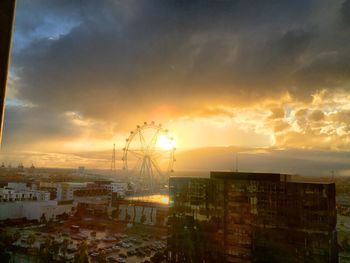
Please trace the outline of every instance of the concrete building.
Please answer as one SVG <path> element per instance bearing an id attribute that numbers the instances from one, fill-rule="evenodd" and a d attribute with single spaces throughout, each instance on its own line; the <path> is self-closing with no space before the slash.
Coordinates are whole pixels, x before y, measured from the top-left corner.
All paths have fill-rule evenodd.
<path id="1" fill-rule="evenodd" d="M 108 199 L 101 199 L 101 200 L 90 198 L 85 198 L 76 202 L 77 204 L 77 213 L 82 214 L 98 216 L 104 217 L 102 216 L 107 216 L 108 210 L 108 206 L 109 202 Z"/>
<path id="2" fill-rule="evenodd" d="M 61 201 L 70 200 L 74 200 L 74 191 L 80 189 L 86 188 L 87 183 L 76 183 L 69 182 L 65 183 L 59 183 L 57 186 L 57 200 Z"/>
<path id="3" fill-rule="evenodd" d="M 8 185 L 7 183 L 8 188 L 10 188 L 18 191 L 21 190 L 28 190 L 29 188 L 27 187 L 27 183 L 23 182 L 8 182 Z"/>
<path id="4" fill-rule="evenodd" d="M 124 182 L 111 182 L 113 183 L 103 185 L 104 188 L 113 193 L 118 193 L 121 197 L 125 196 L 127 191 L 128 191 L 128 183 Z"/>
<path id="5" fill-rule="evenodd" d="M 176 262 L 291 262 L 337 262 L 335 191 L 335 183 L 317 183 L 293 182 L 290 177 L 278 174 L 219 172 L 212 172 L 210 178 L 196 178 L 176 177 L 170 178 L 169 244 L 169 262 Z"/>
<path id="6" fill-rule="evenodd" d="M 46 201 L 50 200 L 50 193 L 45 191 L 29 190 L 15 190 L 11 188 L 7 187 L 3 187 L 5 188 L 0 188 L 0 202 L 7 202 L 20 201 L 31 200 L 42 201 Z"/>
<path id="7" fill-rule="evenodd" d="M 0 220 L 26 218 L 30 220 L 40 220 L 43 214 L 47 220 L 56 218 L 56 216 L 65 213 L 69 214 L 72 210 L 74 204 L 61 204 L 56 201 L 48 200 L 50 201 L 27 201 L 5 202 L 0 202 Z"/>
<path id="8" fill-rule="evenodd" d="M 135 223 L 143 224 L 152 226 L 156 226 L 165 227 L 167 223 L 168 209 L 168 205 L 163 203 L 155 202 L 149 202 L 140 200 L 120 199 L 115 199 L 112 205 L 117 208 L 117 219 L 120 221 L 134 224 Z"/>

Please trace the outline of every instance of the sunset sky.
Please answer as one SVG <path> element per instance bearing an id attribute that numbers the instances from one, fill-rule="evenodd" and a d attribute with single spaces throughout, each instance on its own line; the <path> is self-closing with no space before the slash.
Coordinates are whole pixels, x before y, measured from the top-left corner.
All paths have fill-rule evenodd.
<path id="1" fill-rule="evenodd" d="M 106 0 L 102 1 L 84 0 L 18 0 L 16 11 L 2 150 L 2 160 L 15 164 L 20 161 L 27 165 L 33 162 L 39 166 L 74 167 L 81 165 L 108 169 L 113 142 L 121 150 L 130 131 L 145 121 L 161 123 L 170 130 L 176 140 L 178 169 L 230 169 L 232 153 L 237 151 L 253 162 L 252 169 L 311 174 L 313 168 L 315 173 L 326 174 L 332 169 L 342 174 L 350 174 L 350 64 L 350 0 L 255 0 Z M 248 171 L 250 163 L 242 161 Z M 260 165 L 255 168 L 257 162 L 255 158 L 260 158 Z"/>

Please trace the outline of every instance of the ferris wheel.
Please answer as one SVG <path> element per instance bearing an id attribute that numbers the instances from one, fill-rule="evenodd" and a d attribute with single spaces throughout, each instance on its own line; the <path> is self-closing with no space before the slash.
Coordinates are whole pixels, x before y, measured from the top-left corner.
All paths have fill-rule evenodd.
<path id="1" fill-rule="evenodd" d="M 136 129 L 130 132 L 129 136 L 126 140 L 126 144 L 123 150 L 123 155 L 122 159 L 123 163 L 123 169 L 129 173 L 140 178 L 146 182 L 150 190 L 154 190 L 156 181 L 166 178 L 173 171 L 173 167 L 175 160 L 174 156 L 175 148 L 175 139 L 169 134 L 168 130 L 163 128 L 161 124 L 156 125 L 154 122 L 148 123 L 144 121 L 143 125 L 137 125 Z"/>

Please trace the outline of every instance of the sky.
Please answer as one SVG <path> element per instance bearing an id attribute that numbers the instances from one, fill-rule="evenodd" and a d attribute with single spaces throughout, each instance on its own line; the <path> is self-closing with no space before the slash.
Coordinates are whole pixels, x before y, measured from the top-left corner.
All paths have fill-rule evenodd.
<path id="1" fill-rule="evenodd" d="M 39 166 L 72 167 L 83 165 L 88 167 L 109 168 L 112 144 L 116 143 L 118 159 L 130 132 L 145 121 L 164 124 L 176 140 L 178 169 L 226 169 L 232 166 L 231 152 L 242 152 L 241 156 L 260 157 L 263 151 L 264 160 L 260 166 L 253 160 L 245 164 L 246 169 L 275 170 L 310 174 L 315 166 L 314 173 L 328 173 L 332 169 L 342 174 L 350 174 L 350 99 L 350 7 L 350 0 L 191 0 L 99 0 L 19 0 L 17 4 L 14 30 L 1 157 L 6 162 L 29 164 L 33 162 Z M 208 162 L 198 157 L 209 151 L 212 157 L 219 151 L 222 157 Z M 287 156 L 282 166 L 278 156 Z"/>

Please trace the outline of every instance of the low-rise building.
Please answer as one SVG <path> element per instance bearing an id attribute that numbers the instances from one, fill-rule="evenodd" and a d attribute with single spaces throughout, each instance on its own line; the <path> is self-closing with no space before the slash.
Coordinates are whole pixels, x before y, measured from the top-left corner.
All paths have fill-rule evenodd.
<path id="1" fill-rule="evenodd" d="M 152 202 L 139 200 L 127 199 L 119 199 L 114 199 L 113 205 L 116 209 L 117 215 L 117 219 L 120 221 L 130 223 L 138 223 L 153 226 L 160 226 L 165 227 L 167 223 L 168 211 L 168 204 L 163 203 L 159 202 Z"/>
<path id="2" fill-rule="evenodd" d="M 0 188 L 0 202 L 4 202 L 23 201 L 29 200 L 40 201 L 46 201 L 50 200 L 50 193 L 45 191 L 31 190 L 15 190 L 11 188 L 7 187 L 3 187 L 5 188 Z"/>
<path id="3" fill-rule="evenodd" d="M 65 183 L 59 183 L 57 186 L 57 200 L 61 201 L 68 200 L 74 200 L 74 191 L 78 189 L 81 189 L 86 188 L 87 183 L 77 183 L 67 182 Z"/>
<path id="4" fill-rule="evenodd" d="M 128 191 L 128 183 L 124 182 L 111 182 L 113 183 L 103 185 L 104 188 L 113 193 L 118 193 L 119 196 L 125 196 L 127 191 Z"/>
<path id="5" fill-rule="evenodd" d="M 59 202 L 51 200 L 46 201 L 28 201 L 6 202 L 0 202 L 0 220 L 13 219 L 26 218 L 30 220 L 40 220 L 44 214 L 46 220 L 55 219 L 57 215 L 61 215 L 61 214 L 65 213 L 69 214 L 72 210 L 73 206 L 73 203 L 60 204 Z"/>

